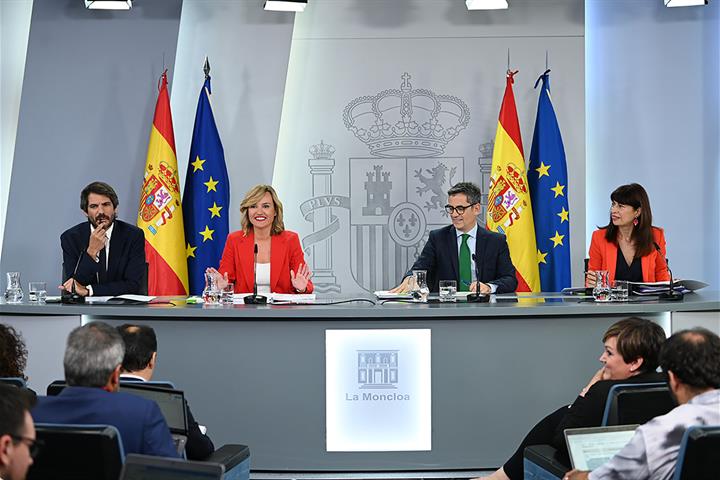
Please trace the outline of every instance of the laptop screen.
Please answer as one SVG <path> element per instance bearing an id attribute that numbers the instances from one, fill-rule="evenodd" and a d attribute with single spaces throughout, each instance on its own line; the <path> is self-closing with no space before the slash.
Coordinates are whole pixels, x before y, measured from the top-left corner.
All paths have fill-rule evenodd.
<path id="1" fill-rule="evenodd" d="M 188 461 L 180 459 L 164 458 L 133 454 L 128 454 L 119 480 L 178 480 L 182 479 L 195 480 L 222 480 L 224 473 L 224 467 L 219 464 Z"/>
<path id="2" fill-rule="evenodd" d="M 158 405 L 172 433 L 176 434 L 187 435 L 187 425 L 184 396 L 183 391 L 157 387 L 148 386 L 141 383 L 136 384 L 127 384 L 123 383 L 120 387 L 120 391 L 131 394 L 155 401 Z"/>
<path id="3" fill-rule="evenodd" d="M 581 470 L 593 470 L 605 463 L 626 445 L 633 436 L 638 425 L 625 425 L 619 426 L 569 429 L 564 431 L 572 467 Z"/>

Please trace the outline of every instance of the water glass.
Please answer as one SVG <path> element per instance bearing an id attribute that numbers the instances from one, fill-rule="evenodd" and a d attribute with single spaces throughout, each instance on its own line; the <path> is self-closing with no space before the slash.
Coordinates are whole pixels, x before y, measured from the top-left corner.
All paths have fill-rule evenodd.
<path id="1" fill-rule="evenodd" d="M 28 299 L 30 303 L 45 303 L 47 294 L 45 282 L 29 282 Z"/>
<path id="2" fill-rule="evenodd" d="M 454 280 L 441 280 L 439 283 L 439 298 L 440 302 L 456 302 L 457 282 Z"/>
<path id="3" fill-rule="evenodd" d="M 624 280 L 616 280 L 612 282 L 612 291 L 611 296 L 613 301 L 628 301 L 629 289 L 629 282 Z"/>
<path id="4" fill-rule="evenodd" d="M 418 295 L 416 298 L 418 301 L 426 303 L 429 295 L 429 288 L 427 284 L 427 270 L 412 270 L 413 280 L 413 286 L 412 291 Z"/>
<path id="5" fill-rule="evenodd" d="M 602 270 L 597 270 L 593 273 L 595 273 L 596 279 L 596 283 L 593 289 L 593 296 L 596 302 L 606 302 L 611 301 L 611 289 L 609 279 L 609 272 Z"/>
<path id="6" fill-rule="evenodd" d="M 234 285 L 232 282 L 228 282 L 226 286 L 222 289 L 221 298 L 221 303 L 224 305 L 228 305 L 232 306 L 234 303 Z"/>
<path id="7" fill-rule="evenodd" d="M 22 302 L 23 297 L 23 293 L 20 280 L 20 272 L 6 272 L 7 281 L 6 288 L 4 295 L 6 302 L 10 304 L 17 304 Z"/>

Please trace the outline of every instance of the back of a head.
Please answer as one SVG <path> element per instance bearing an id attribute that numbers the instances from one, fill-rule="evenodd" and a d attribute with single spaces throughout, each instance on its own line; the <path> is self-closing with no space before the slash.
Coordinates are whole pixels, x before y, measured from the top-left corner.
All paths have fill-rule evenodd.
<path id="1" fill-rule="evenodd" d="M 640 370 L 644 372 L 655 371 L 659 364 L 659 355 L 666 338 L 664 330 L 657 324 L 648 320 L 637 317 L 630 317 L 619 321 L 610 326 L 603 337 L 603 342 L 612 337 L 616 337 L 617 349 L 627 364 L 641 357 L 643 361 Z"/>
<path id="2" fill-rule="evenodd" d="M 125 352 L 122 364 L 123 371 L 133 372 L 143 370 L 148 367 L 153 355 L 157 350 L 157 340 L 154 328 L 144 325 L 125 324 L 117 328 L 125 345 Z"/>
<path id="3" fill-rule="evenodd" d="M 10 385 L 0 384 L 0 436 L 6 435 L 17 436 L 21 435 L 25 420 L 25 411 L 29 412 L 34 405 L 35 401 L 35 396 L 25 389 L 20 388 Z"/>
<path id="4" fill-rule="evenodd" d="M 28 352 L 20 334 L 11 326 L 0 323 L 0 377 L 16 377 L 26 379 L 24 372 L 26 365 Z"/>
<path id="5" fill-rule="evenodd" d="M 704 328 L 697 327 L 692 329 L 680 331 L 672 335 L 663 346 L 660 357 L 660 364 L 664 372 L 672 371 L 678 380 L 693 390 L 701 391 L 720 388 L 720 336 Z"/>
<path id="6" fill-rule="evenodd" d="M 69 386 L 101 387 L 106 385 L 111 374 L 122 362 L 124 354 L 124 347 L 122 338 L 115 328 L 101 322 L 91 322 L 72 331 L 68 337 L 64 360 L 65 379 Z"/>

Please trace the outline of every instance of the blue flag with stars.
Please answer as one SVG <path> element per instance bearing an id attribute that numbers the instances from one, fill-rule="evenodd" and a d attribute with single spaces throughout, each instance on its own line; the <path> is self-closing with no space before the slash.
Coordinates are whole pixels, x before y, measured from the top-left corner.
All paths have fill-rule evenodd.
<path id="1" fill-rule="evenodd" d="M 205 286 L 204 273 L 207 267 L 218 267 L 229 231 L 229 222 L 228 218 L 230 189 L 223 148 L 215 122 L 210 101 L 211 87 L 209 74 L 201 90 L 197 107 L 182 204 L 183 208 L 190 295 L 200 295 Z"/>
<path id="2" fill-rule="evenodd" d="M 568 181 L 566 158 L 561 134 L 550 96 L 549 69 L 536 81 L 535 88 L 542 82 L 528 170 L 528 180 L 533 211 L 541 288 L 545 292 L 558 292 L 571 285 L 571 267 L 570 263 Z"/>

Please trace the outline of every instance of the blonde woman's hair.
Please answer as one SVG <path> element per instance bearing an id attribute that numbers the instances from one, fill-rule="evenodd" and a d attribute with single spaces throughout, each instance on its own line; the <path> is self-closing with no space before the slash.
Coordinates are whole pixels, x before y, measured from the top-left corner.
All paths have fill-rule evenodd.
<path id="1" fill-rule="evenodd" d="M 249 208 L 259 202 L 266 192 L 271 194 L 274 205 L 276 214 L 272 224 L 271 235 L 279 234 L 285 230 L 283 219 L 283 207 L 276 192 L 272 186 L 264 184 L 260 184 L 253 187 L 248 191 L 242 201 L 240 206 L 242 230 L 247 236 L 252 228 L 248 212 Z"/>

